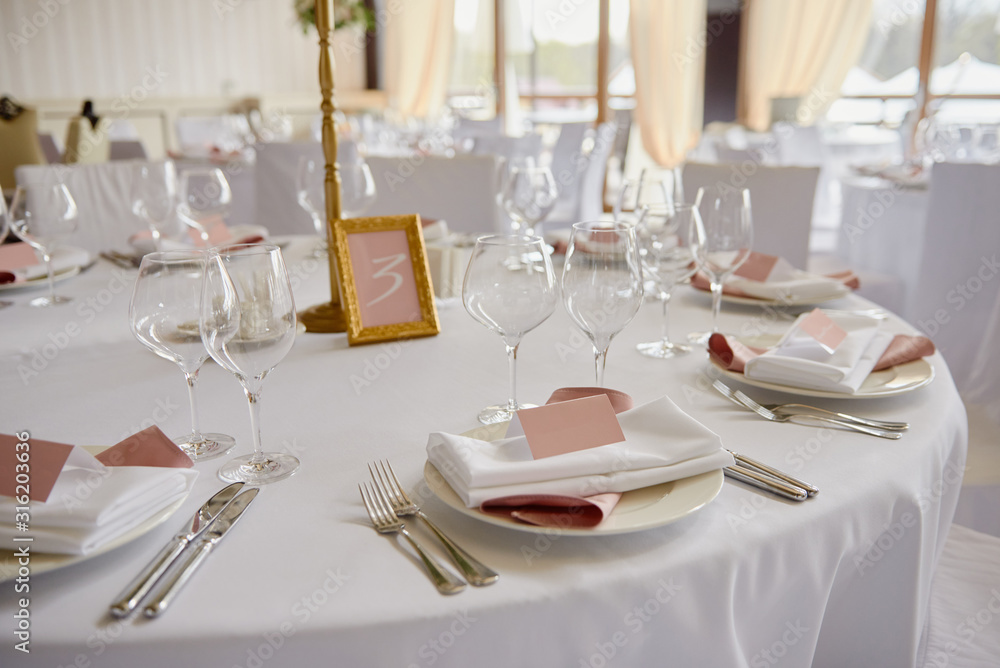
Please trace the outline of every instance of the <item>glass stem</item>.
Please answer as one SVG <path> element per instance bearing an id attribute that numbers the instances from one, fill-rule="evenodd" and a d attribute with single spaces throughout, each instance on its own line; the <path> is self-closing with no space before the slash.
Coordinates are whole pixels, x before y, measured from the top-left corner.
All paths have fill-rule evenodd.
<path id="1" fill-rule="evenodd" d="M 508 363 L 509 381 L 509 397 L 507 407 L 508 411 L 514 413 L 518 408 L 516 397 L 516 371 L 517 351 L 520 343 L 513 345 L 506 345 Z"/>
<path id="2" fill-rule="evenodd" d="M 721 306 L 722 290 L 723 286 L 721 280 L 715 279 L 711 280 L 712 304 L 712 317 L 713 327 L 712 332 L 715 333 L 719 332 L 718 325 L 718 320 Z"/>
<path id="3" fill-rule="evenodd" d="M 607 349 L 608 351 L 608 345 L 602 349 L 598 349 L 595 345 L 595 365 L 596 387 L 604 387 L 604 377 Z"/>
<path id="4" fill-rule="evenodd" d="M 54 274 L 51 259 L 51 254 L 46 250 L 42 250 L 43 257 L 46 267 L 50 301 L 54 304 L 55 303 L 54 280 Z"/>
<path id="5" fill-rule="evenodd" d="M 187 382 L 190 404 L 192 430 L 191 441 L 195 444 L 202 443 L 204 439 L 200 431 L 199 418 L 197 408 L 195 388 L 198 377 L 199 369 L 192 372 L 185 372 L 185 377 Z"/>
<path id="6" fill-rule="evenodd" d="M 662 301 L 662 344 L 663 348 L 670 348 L 669 327 L 669 305 L 672 295 L 672 290 L 667 290 L 662 293 L 661 299 Z"/>
<path id="7" fill-rule="evenodd" d="M 252 391 L 244 387 L 249 404 L 251 423 L 251 429 L 254 447 L 254 452 L 249 462 L 249 466 L 259 468 L 266 462 L 266 458 L 263 452 L 261 441 L 259 413 L 260 415 L 260 390 Z"/>

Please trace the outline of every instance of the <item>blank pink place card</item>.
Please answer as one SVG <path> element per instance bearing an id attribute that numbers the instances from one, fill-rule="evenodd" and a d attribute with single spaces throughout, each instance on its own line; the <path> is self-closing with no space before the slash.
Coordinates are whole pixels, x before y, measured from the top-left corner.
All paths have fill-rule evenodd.
<path id="1" fill-rule="evenodd" d="M 516 413 L 507 430 L 506 437 L 525 435 L 534 460 L 621 442 L 625 439 L 608 395 L 602 394 L 521 410 Z"/>
<path id="2" fill-rule="evenodd" d="M 817 307 L 805 317 L 800 320 L 797 325 L 798 329 L 816 340 L 827 352 L 832 354 L 847 337 L 847 332 L 839 326 L 825 313 Z"/>
<path id="3" fill-rule="evenodd" d="M 779 257 L 756 252 L 751 252 L 749 256 L 739 268 L 733 273 L 737 276 L 750 280 L 761 282 L 766 282 L 778 261 Z"/>

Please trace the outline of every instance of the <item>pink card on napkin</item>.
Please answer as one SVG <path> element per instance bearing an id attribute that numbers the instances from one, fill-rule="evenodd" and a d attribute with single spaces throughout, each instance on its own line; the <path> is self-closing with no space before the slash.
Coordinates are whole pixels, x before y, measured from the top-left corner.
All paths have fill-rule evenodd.
<path id="1" fill-rule="evenodd" d="M 761 282 L 766 282 L 778 261 L 779 257 L 756 252 L 751 252 L 749 256 L 739 268 L 733 273 L 737 276 L 750 280 Z"/>
<path id="2" fill-rule="evenodd" d="M 128 437 L 119 443 L 96 455 L 96 459 L 107 466 L 144 466 L 186 468 L 193 467 L 193 461 L 170 439 L 155 425 Z"/>
<path id="3" fill-rule="evenodd" d="M 39 261 L 34 251 L 30 245 L 24 242 L 17 242 L 0 246 L 0 268 L 8 271 L 38 265 Z"/>
<path id="4" fill-rule="evenodd" d="M 73 445 L 51 442 L 33 438 L 19 439 L 14 435 L 0 434 L 0 495 L 18 498 L 26 493 L 30 499 L 43 502 L 47 500 L 63 468 L 74 449 Z"/>
<path id="5" fill-rule="evenodd" d="M 827 352 L 833 353 L 836 349 L 847 337 L 847 332 L 839 326 L 825 313 L 817 307 L 797 324 L 798 329 L 815 339 Z"/>
<path id="6" fill-rule="evenodd" d="M 601 394 L 518 411 L 512 419 L 506 437 L 525 435 L 533 458 L 538 459 L 621 442 L 625 440 L 610 400 L 607 395 Z"/>

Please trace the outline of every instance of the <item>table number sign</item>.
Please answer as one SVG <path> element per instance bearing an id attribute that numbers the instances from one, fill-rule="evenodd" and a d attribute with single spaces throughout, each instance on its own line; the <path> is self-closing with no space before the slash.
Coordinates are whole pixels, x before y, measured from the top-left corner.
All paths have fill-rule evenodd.
<path id="1" fill-rule="evenodd" d="M 433 297 L 429 268 L 418 215 L 406 215 L 334 220 L 333 231 L 336 240 L 337 268 L 347 320 L 348 342 L 352 345 L 404 338 L 436 335 L 440 328 Z"/>

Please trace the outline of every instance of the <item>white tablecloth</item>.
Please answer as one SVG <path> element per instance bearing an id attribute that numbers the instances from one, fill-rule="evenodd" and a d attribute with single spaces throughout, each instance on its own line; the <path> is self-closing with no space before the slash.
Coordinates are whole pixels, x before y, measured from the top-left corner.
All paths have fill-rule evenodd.
<path id="1" fill-rule="evenodd" d="M 643 402 L 664 394 L 720 435 L 728 447 L 797 473 L 822 488 L 816 499 L 796 505 L 728 481 L 715 501 L 680 522 L 638 533 L 603 537 L 540 535 L 498 528 L 456 513 L 437 500 L 422 482 L 426 437 L 431 430 L 463 431 L 474 427 L 477 411 L 507 394 L 502 342 L 453 303 L 440 306 L 442 334 L 422 340 L 349 348 L 344 335 L 305 334 L 265 383 L 261 426 L 267 447 L 293 451 L 303 463 L 296 476 L 267 488 L 162 619 L 118 623 L 105 617 L 108 603 L 220 483 L 214 476 L 219 461 L 200 462 L 196 489 L 173 518 L 127 546 L 75 566 L 31 577 L 29 593 L 15 594 L 13 582 L 0 584 L 0 624 L 7 638 L 0 649 L 0 665 L 190 666 L 765 666 L 913 666 L 917 658 L 932 572 L 954 511 L 966 449 L 965 415 L 944 363 L 933 357 L 937 378 L 930 386 L 903 397 L 862 402 L 818 400 L 824 405 L 912 423 L 912 429 L 898 443 L 841 431 L 767 422 L 730 404 L 709 387 L 702 353 L 664 362 L 641 357 L 633 346 L 658 336 L 660 307 L 650 303 L 611 345 L 605 382 Z M 28 430 L 35 437 L 85 444 L 109 444 L 153 421 L 171 435 L 188 429 L 187 393 L 179 370 L 142 347 L 128 332 L 127 311 L 133 273 L 102 263 L 58 287 L 77 302 L 44 312 L 24 305 L 30 294 L 6 293 L 19 303 L 0 312 L 1 433 Z M 371 530 L 356 487 L 368 477 L 367 461 L 389 458 L 401 479 L 445 530 L 503 575 L 494 585 L 443 598 L 393 540 Z M 560 310 L 525 339 L 519 354 L 519 398 L 541 403 L 558 386 L 593 384 L 592 350 Z M 244 395 L 233 377 L 211 363 L 201 372 L 200 399 L 203 428 L 235 434 L 239 452 L 249 452 L 249 423 Z M 325 266 L 305 258 L 315 241 L 305 239 L 287 252 L 299 308 L 317 303 L 329 294 Z M 672 332 L 677 337 L 710 324 L 708 299 L 685 288 L 675 297 Z M 728 330 L 787 327 L 754 309 L 724 306 L 721 325 Z M 30 597 L 31 657 L 13 650 L 13 613 L 22 597 Z M 851 297 L 842 306 L 867 304 Z"/>

